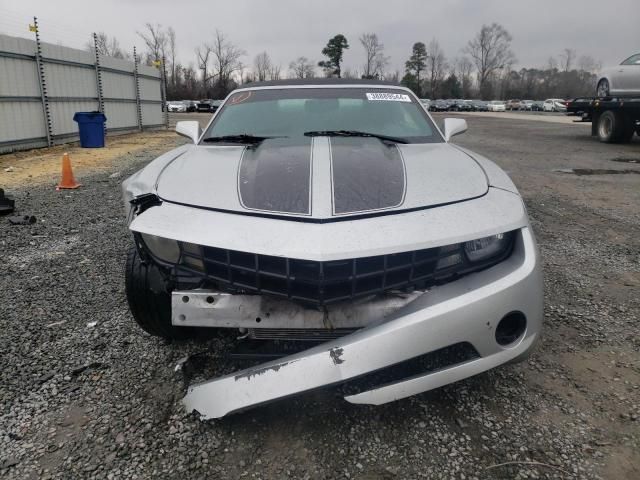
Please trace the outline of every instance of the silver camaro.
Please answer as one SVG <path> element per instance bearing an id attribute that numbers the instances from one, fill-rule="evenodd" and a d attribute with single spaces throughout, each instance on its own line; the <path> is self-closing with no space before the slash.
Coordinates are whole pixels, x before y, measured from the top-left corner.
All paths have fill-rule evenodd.
<path id="1" fill-rule="evenodd" d="M 203 133 L 195 121 L 178 122 L 175 130 L 193 141 L 162 155 L 122 183 L 133 244 L 129 253 L 126 272 L 126 291 L 133 317 L 142 328 L 153 335 L 179 339 L 200 334 L 203 328 L 228 329 L 248 341 L 273 347 L 288 345 L 287 353 L 266 363 L 191 386 L 183 402 L 189 411 L 196 410 L 204 418 L 215 418 L 274 400 L 331 385 L 339 385 L 347 402 L 379 405 L 451 383 L 528 356 L 541 334 L 543 311 L 542 275 L 537 248 L 522 198 L 508 176 L 490 160 L 449 142 L 451 137 L 467 130 L 464 119 L 445 119 L 442 133 L 410 89 L 374 81 L 307 79 L 254 84 L 231 92 Z"/>

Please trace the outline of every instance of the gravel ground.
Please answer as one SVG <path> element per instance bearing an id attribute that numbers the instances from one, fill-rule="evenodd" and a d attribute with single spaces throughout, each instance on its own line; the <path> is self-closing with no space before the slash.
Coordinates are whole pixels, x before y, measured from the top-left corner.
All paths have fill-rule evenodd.
<path id="1" fill-rule="evenodd" d="M 545 263 L 546 329 L 541 345 L 528 362 L 508 366 L 422 395 L 380 407 L 348 405 L 332 391 L 322 391 L 275 403 L 217 421 L 203 422 L 179 409 L 187 378 L 173 370 L 180 357 L 207 349 L 215 353 L 225 348 L 222 340 L 170 344 L 148 336 L 135 326 L 126 306 L 123 285 L 124 258 L 130 238 L 124 223 L 119 186 L 121 180 L 157 155 L 157 150 L 122 158 L 117 164 L 119 170 L 84 176 L 79 191 L 56 192 L 50 185 L 13 189 L 21 213 L 37 216 L 36 225 L 12 226 L 0 217 L 0 329 L 2 336 L 0 383 L 0 476 L 11 479 L 40 478 L 207 478 L 508 479 L 538 478 L 621 479 L 640 478 L 640 341 L 638 334 L 640 271 L 640 174 L 576 175 L 555 170 L 575 168 L 640 170 L 640 141 L 624 146 L 602 145 L 588 136 L 588 127 L 516 120 L 467 117 L 471 130 L 455 140 L 494 159 L 510 173 L 526 199 Z M 227 361 L 209 356 L 207 368 L 228 368 Z M 183 140 L 167 140 L 167 149 Z"/>

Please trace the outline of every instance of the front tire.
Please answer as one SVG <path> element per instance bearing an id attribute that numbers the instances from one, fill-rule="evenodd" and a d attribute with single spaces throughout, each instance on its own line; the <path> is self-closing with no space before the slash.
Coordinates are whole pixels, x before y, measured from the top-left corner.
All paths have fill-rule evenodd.
<path id="1" fill-rule="evenodd" d="M 196 329 L 187 327 L 174 327 L 171 322 L 171 295 L 165 288 L 165 283 L 160 271 L 157 266 L 142 262 L 136 247 L 132 245 L 129 249 L 127 256 L 125 276 L 125 287 L 128 304 L 135 321 L 143 330 L 151 335 L 171 339 L 185 339 L 195 337 Z"/>
<path id="2" fill-rule="evenodd" d="M 596 92 L 598 97 L 606 97 L 610 95 L 610 88 L 609 83 L 607 79 L 602 79 L 598 84 L 597 88 L 597 92 Z"/>

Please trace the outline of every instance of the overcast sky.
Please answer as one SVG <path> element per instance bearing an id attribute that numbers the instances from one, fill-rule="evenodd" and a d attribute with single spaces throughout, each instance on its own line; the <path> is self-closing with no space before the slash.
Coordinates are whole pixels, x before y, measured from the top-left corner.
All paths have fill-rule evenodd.
<path id="1" fill-rule="evenodd" d="M 99 2 L 84 0 L 0 0 L 0 33 L 32 38 L 27 25 L 35 14 L 39 20 L 42 40 L 81 48 L 93 31 L 103 31 L 118 38 L 122 47 L 129 51 L 135 44 L 140 50 L 144 45 L 135 32 L 144 29 L 145 21 L 173 27 L 176 31 L 180 61 L 184 64 L 195 63 L 194 47 L 211 39 L 211 32 L 218 28 L 248 53 L 243 59 L 244 64 L 252 64 L 254 55 L 264 50 L 286 70 L 290 61 L 299 56 L 305 56 L 316 62 L 322 59 L 321 50 L 329 38 L 338 33 L 345 34 L 351 46 L 345 56 L 345 67 L 359 69 L 363 61 L 363 50 L 357 39 L 364 32 L 376 32 L 384 44 L 391 61 L 390 70 L 404 70 L 404 64 L 415 41 L 429 42 L 434 36 L 440 43 L 449 59 L 460 56 L 464 47 L 484 23 L 499 22 L 513 35 L 512 47 L 520 66 L 543 67 L 551 55 L 557 55 L 566 47 L 575 49 L 579 55 L 591 55 L 605 65 L 616 64 L 631 54 L 640 52 L 640 17 L 639 0 L 462 0 L 395 0 L 391 1 L 359 0 L 181 0 L 103 0 Z"/>

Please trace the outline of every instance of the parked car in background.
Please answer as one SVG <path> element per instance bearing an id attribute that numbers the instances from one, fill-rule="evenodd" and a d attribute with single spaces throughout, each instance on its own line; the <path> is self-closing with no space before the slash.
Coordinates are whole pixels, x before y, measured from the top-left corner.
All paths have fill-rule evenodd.
<path id="1" fill-rule="evenodd" d="M 531 111 L 534 102 L 531 100 L 522 100 L 520 103 L 520 110 L 529 111 Z"/>
<path id="2" fill-rule="evenodd" d="M 184 102 L 178 101 L 170 101 L 172 102 L 168 102 L 167 109 L 168 112 L 186 112 L 186 106 Z"/>
<path id="3" fill-rule="evenodd" d="M 471 104 L 473 112 L 474 111 L 484 111 L 484 112 L 488 111 L 488 103 L 484 101 L 480 100 L 471 100 Z"/>
<path id="4" fill-rule="evenodd" d="M 211 110 L 209 110 L 213 113 L 215 113 L 222 104 L 224 102 L 221 100 L 212 100 L 211 103 Z"/>
<path id="5" fill-rule="evenodd" d="M 561 99 L 548 99 L 544 101 L 543 107 L 543 111 L 554 112 L 566 112 L 567 108 L 565 100 Z"/>
<path id="6" fill-rule="evenodd" d="M 211 112 L 212 110 L 212 100 L 201 100 L 201 101 L 197 103 L 197 111 L 200 112 Z"/>
<path id="7" fill-rule="evenodd" d="M 603 69 L 597 84 L 596 94 L 600 97 L 605 97 L 611 95 L 640 94 L 640 53 L 637 53 L 622 61 L 620 65 L 613 67 Z"/>
<path id="8" fill-rule="evenodd" d="M 471 111 L 472 109 L 470 104 L 465 101 L 461 99 L 456 99 L 458 100 L 453 100 L 449 108 L 450 111 Z"/>
<path id="9" fill-rule="evenodd" d="M 170 339 L 197 337 L 206 329 L 217 331 L 237 347 L 273 354 L 268 362 L 189 386 L 183 404 L 188 412 L 196 410 L 202 419 L 215 418 L 279 399 L 352 380 L 359 382 L 343 392 L 350 403 L 379 405 L 433 389 L 527 357 L 540 337 L 544 315 L 542 265 L 523 199 L 507 174 L 485 157 L 450 143 L 453 136 L 467 130 L 466 120 L 446 117 L 442 134 L 410 89 L 371 80 L 308 79 L 259 83 L 234 91 L 203 133 L 197 120 L 176 122 L 176 131 L 192 141 L 157 158 L 122 183 L 132 237 L 125 272 L 125 290 L 134 320 L 149 334 Z M 287 340 L 308 343 L 294 350 L 282 344 Z"/>
<path id="10" fill-rule="evenodd" d="M 186 106 L 186 111 L 189 112 L 193 112 L 197 111 L 197 102 L 192 100 L 185 100 L 184 102 Z"/>
<path id="11" fill-rule="evenodd" d="M 446 101 L 439 99 L 432 102 L 431 102 L 430 106 L 430 110 L 436 112 L 441 112 L 448 111 L 449 109 L 449 105 Z"/>
<path id="12" fill-rule="evenodd" d="M 420 99 L 421 104 L 425 107 L 425 109 L 429 110 L 430 109 L 430 105 L 431 101 L 430 99 Z"/>
<path id="13" fill-rule="evenodd" d="M 495 112 L 502 112 L 506 111 L 506 109 L 505 102 L 496 100 L 492 101 L 489 101 L 487 105 L 488 111 Z"/>
<path id="14" fill-rule="evenodd" d="M 541 101 L 533 101 L 531 107 L 531 111 L 543 111 L 543 102 Z"/>
<path id="15" fill-rule="evenodd" d="M 521 101 L 518 99 L 511 99 L 506 102 L 505 106 L 506 110 L 512 111 L 515 110 L 520 110 L 521 106 Z"/>

